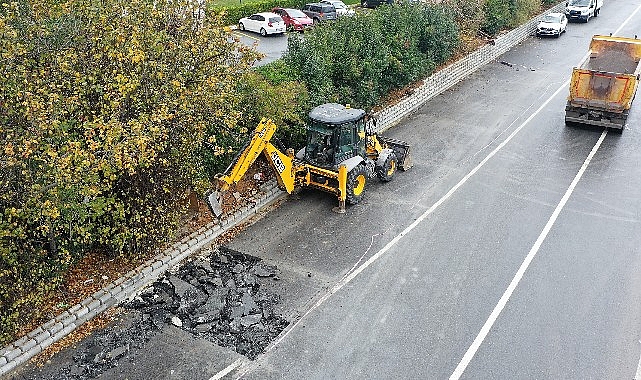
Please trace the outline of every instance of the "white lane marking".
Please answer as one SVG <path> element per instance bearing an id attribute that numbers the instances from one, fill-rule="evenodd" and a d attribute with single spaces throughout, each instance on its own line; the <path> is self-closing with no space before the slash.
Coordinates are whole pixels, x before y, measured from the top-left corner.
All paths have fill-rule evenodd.
<path id="1" fill-rule="evenodd" d="M 636 372 L 636 374 L 634 378 L 634 380 L 641 380 L 641 357 L 640 357 Z"/>
<path id="2" fill-rule="evenodd" d="M 564 206 L 587 167 L 607 134 L 607 128 L 602 134 L 583 164 L 561 201 L 557 206 L 545 227 L 523 262 L 512 281 L 497 304 L 470 347 L 468 349 L 463 357 L 450 377 L 450 380 L 458 380 L 463 373 L 498 317 L 534 257 L 545 239 L 561 210 Z M 641 4 L 621 25 L 613 34 L 616 35 L 630 20 L 641 8 Z M 641 358 L 637 369 L 636 380 L 641 380 Z M 587 54 L 579 61 L 582 62 L 587 58 Z"/>
<path id="3" fill-rule="evenodd" d="M 640 6 L 635 9 L 635 10 L 620 26 L 613 34 L 613 35 L 617 35 L 621 30 L 634 16 L 641 8 L 641 4 Z"/>
<path id="4" fill-rule="evenodd" d="M 464 177 L 441 198 L 411 224 L 368 260 L 355 270 L 347 275 L 322 297 L 293 324 L 289 329 L 270 345 L 265 354 L 273 349 L 313 311 L 324 303 L 329 298 L 352 280 L 364 270 L 381 257 L 405 235 L 410 232 L 448 199 L 497 153 L 537 115 L 562 90 L 569 85 L 570 80 L 566 80 L 547 100 L 500 144 L 492 151 L 473 169 Z M 235 378 L 240 379 L 258 363 L 254 362 L 250 362 L 248 367 Z M 641 6 L 616 30 L 615 34 L 619 32 L 620 30 L 639 9 Z M 583 62 L 589 54 L 588 51 L 579 62 Z"/>
<path id="5" fill-rule="evenodd" d="M 326 293 L 290 327 L 290 328 L 268 347 L 263 355 L 269 352 L 275 347 L 293 331 L 309 314 L 320 306 L 335 293 L 341 289 L 368 267 L 379 259 L 397 243 L 403 237 L 410 232 L 438 208 L 442 204 L 446 201 L 495 155 L 506 145 L 539 113 L 544 109 L 551 100 L 559 94 L 559 92 L 569 85 L 570 80 L 567 80 L 532 114 L 522 123 L 500 144 L 493 150 L 475 167 L 442 197 L 420 216 L 411 224 L 389 242 L 381 249 L 360 266 L 337 283 Z M 240 379 L 258 365 L 257 361 L 249 363 L 246 368 L 242 368 L 235 379 Z"/>
<path id="6" fill-rule="evenodd" d="M 247 360 L 243 358 L 239 358 L 231 364 L 225 368 L 209 379 L 210 380 L 219 380 L 221 379 L 235 369 L 243 364 L 243 363 Z"/>
<path id="7" fill-rule="evenodd" d="M 544 228 L 521 265 L 508 287 L 505 291 L 487 320 L 450 377 L 450 380 L 458 380 L 463 373 L 505 306 L 513 292 L 522 278 L 525 272 L 536 255 L 559 215 L 591 161 L 607 134 L 607 129 L 605 129 L 589 154 L 559 203 L 550 217 Z"/>

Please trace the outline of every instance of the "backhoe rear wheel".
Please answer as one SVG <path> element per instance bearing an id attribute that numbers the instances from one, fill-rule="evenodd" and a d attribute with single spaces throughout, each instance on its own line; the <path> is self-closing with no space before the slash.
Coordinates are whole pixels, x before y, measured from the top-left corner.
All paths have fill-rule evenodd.
<path id="1" fill-rule="evenodd" d="M 392 180 L 397 168 L 397 164 L 398 160 L 394 152 L 390 152 L 382 166 L 376 167 L 376 173 L 378 177 L 381 181 L 388 182 Z"/>
<path id="2" fill-rule="evenodd" d="M 360 202 L 364 193 L 366 185 L 367 179 L 367 174 L 366 169 L 364 165 L 358 165 L 351 170 L 347 175 L 347 185 L 346 192 L 347 190 L 346 200 L 348 204 L 354 205 Z"/>

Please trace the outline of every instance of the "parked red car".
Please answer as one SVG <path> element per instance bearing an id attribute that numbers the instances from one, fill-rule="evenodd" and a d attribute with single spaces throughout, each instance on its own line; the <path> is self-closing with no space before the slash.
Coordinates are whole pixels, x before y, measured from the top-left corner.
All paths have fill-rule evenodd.
<path id="1" fill-rule="evenodd" d="M 288 30 L 292 30 L 301 32 L 313 26 L 313 20 L 300 10 L 296 9 L 288 8 L 273 8 L 271 12 L 278 14 L 284 21 Z"/>

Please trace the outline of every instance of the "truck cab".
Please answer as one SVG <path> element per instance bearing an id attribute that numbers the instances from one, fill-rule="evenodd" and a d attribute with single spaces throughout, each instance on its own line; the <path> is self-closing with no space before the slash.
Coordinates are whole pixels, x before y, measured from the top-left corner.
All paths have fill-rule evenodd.
<path id="1" fill-rule="evenodd" d="M 600 11 L 603 1 L 604 0 L 568 0 L 566 3 L 566 7 L 565 12 L 568 20 L 582 21 L 587 23 L 591 17 L 597 17 Z"/>

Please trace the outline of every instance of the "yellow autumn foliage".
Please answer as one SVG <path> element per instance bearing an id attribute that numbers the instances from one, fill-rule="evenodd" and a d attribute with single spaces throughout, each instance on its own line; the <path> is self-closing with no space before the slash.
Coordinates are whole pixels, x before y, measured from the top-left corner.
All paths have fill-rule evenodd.
<path id="1" fill-rule="evenodd" d="M 217 20 L 200 17 L 193 1 L 109 0 L 17 0 L 0 4 L 0 192 L 0 344 L 7 342 L 24 312 L 33 309 L 46 292 L 56 287 L 62 272 L 90 250 L 115 255 L 135 255 L 155 248 L 170 238 L 183 211 L 185 191 L 189 188 L 203 191 L 211 171 L 225 163 L 216 159 L 202 160 L 204 155 L 227 150 L 245 136 L 240 132 L 242 115 L 241 95 L 237 91 L 240 81 L 257 57 L 257 53 L 239 44 L 227 28 L 216 27 Z"/>

